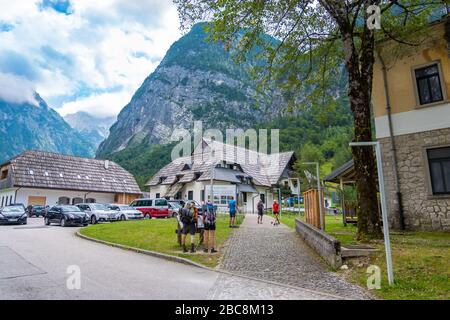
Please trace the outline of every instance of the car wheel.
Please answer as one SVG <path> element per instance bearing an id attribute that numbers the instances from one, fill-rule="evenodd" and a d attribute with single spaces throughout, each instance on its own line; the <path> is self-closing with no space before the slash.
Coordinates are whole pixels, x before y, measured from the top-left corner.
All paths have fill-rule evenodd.
<path id="1" fill-rule="evenodd" d="M 50 225 L 50 221 L 46 216 L 44 220 L 45 225 L 49 226 Z"/>
<path id="2" fill-rule="evenodd" d="M 147 220 L 151 219 L 151 215 L 149 214 L 147 214 L 143 217 Z"/>
<path id="3" fill-rule="evenodd" d="M 60 222 L 61 227 L 66 227 L 66 219 L 64 218 L 62 218 Z"/>
<path id="4" fill-rule="evenodd" d="M 87 224 L 83 224 L 83 227 L 87 227 L 89 225 Z"/>
<path id="5" fill-rule="evenodd" d="M 121 221 L 125 221 L 126 219 L 125 215 L 122 215 L 120 219 Z"/>
<path id="6" fill-rule="evenodd" d="M 91 218 L 91 224 L 94 224 L 92 225 L 97 224 L 97 220 L 95 215 L 94 214 Z"/>

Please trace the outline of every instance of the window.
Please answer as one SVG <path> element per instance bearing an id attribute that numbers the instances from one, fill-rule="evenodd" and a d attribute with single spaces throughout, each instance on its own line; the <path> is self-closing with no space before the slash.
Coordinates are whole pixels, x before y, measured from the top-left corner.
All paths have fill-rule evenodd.
<path id="1" fill-rule="evenodd" d="M 193 191 L 188 191 L 188 200 L 193 200 Z"/>
<path id="2" fill-rule="evenodd" d="M 7 178 L 8 174 L 8 170 L 3 170 L 1 173 L 0 180 L 3 180 Z"/>
<path id="3" fill-rule="evenodd" d="M 265 194 L 260 194 L 260 198 L 263 203 L 265 203 Z"/>
<path id="4" fill-rule="evenodd" d="M 201 201 L 205 201 L 205 190 L 201 190 Z"/>
<path id="5" fill-rule="evenodd" d="M 160 193 L 156 193 L 156 198 L 160 198 Z"/>
<path id="6" fill-rule="evenodd" d="M 243 194 L 243 202 L 246 203 L 247 203 L 247 194 L 245 191 Z"/>
<path id="7" fill-rule="evenodd" d="M 161 200 L 155 200 L 155 206 L 166 206 L 168 205 L 167 200 L 163 200 L 159 199 Z"/>
<path id="8" fill-rule="evenodd" d="M 0 208 L 1 207 L 5 206 L 4 205 L 4 197 L 2 197 L 1 204 Z"/>
<path id="9" fill-rule="evenodd" d="M 414 70 L 416 81 L 417 91 L 420 105 L 424 105 L 444 100 L 443 91 L 441 85 L 441 80 L 438 63 L 436 63 L 425 67 L 419 68 Z"/>
<path id="10" fill-rule="evenodd" d="M 450 194 L 450 146 L 445 148 L 441 148 L 431 149 L 427 150 L 428 161 L 429 163 L 430 177 L 432 188 L 433 194 Z"/>

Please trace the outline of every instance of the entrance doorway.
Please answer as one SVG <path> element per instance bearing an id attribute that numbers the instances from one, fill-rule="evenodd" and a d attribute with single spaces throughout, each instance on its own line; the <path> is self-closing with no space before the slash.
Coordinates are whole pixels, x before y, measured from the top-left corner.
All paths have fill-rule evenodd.
<path id="1" fill-rule="evenodd" d="M 28 199 L 28 206 L 45 206 L 46 204 L 46 197 L 34 196 L 29 196 Z"/>

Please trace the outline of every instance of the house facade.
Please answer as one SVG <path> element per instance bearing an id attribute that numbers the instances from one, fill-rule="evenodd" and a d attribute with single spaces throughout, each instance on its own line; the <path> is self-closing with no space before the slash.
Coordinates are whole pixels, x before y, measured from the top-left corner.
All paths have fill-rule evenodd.
<path id="1" fill-rule="evenodd" d="M 377 139 L 380 141 L 383 155 L 383 168 L 390 223 L 395 227 L 403 226 L 410 230 L 441 230 L 450 231 L 450 53 L 450 17 L 447 15 L 440 20 L 429 25 L 428 40 L 417 47 L 395 44 L 391 41 L 386 41 L 378 45 L 378 54 L 374 70 L 373 93 L 373 104 Z"/>
<path id="2" fill-rule="evenodd" d="M 292 186 L 292 193 L 297 192 L 291 178 L 293 165 L 295 157 L 293 152 L 280 153 L 269 155 L 234 146 L 227 145 L 213 140 L 203 139 L 198 145 L 191 156 L 180 158 L 175 160 L 163 168 L 150 179 L 146 185 L 149 189 L 151 198 L 160 198 L 190 200 L 194 200 L 200 203 L 211 199 L 213 193 L 214 204 L 218 206 L 220 211 L 227 211 L 228 200 L 236 199 L 241 212 L 256 212 L 256 206 L 260 199 L 264 201 L 267 207 L 271 207 L 274 199 L 278 198 L 278 188 L 282 182 Z"/>
<path id="3" fill-rule="evenodd" d="M 141 195 L 140 189 L 132 175 L 116 163 L 105 160 L 101 160 L 68 156 L 54 153 L 35 151 L 27 151 L 0 165 L 0 207 L 15 203 L 21 203 L 26 206 L 35 205 L 75 204 L 84 202 L 97 203 L 121 203 L 128 204 Z"/>

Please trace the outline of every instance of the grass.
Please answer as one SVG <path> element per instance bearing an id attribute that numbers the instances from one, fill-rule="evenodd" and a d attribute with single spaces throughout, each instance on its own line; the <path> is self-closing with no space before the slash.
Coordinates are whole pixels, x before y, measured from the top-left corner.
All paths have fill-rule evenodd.
<path id="1" fill-rule="evenodd" d="M 212 268 L 216 267 L 222 254 L 221 248 L 234 230 L 228 227 L 228 215 L 218 215 L 216 226 L 216 241 L 219 254 L 205 254 L 201 251 L 194 254 L 184 254 L 177 242 L 177 236 L 175 232 L 177 227 L 177 223 L 175 219 L 158 219 L 135 221 L 129 221 L 106 224 L 99 224 L 80 229 L 81 234 L 90 237 L 114 243 L 147 250 L 159 252 L 185 258 Z M 238 215 L 236 219 L 236 225 L 242 224 L 243 217 Z M 187 244 L 190 243 L 189 237 L 187 237 Z M 198 233 L 195 240 L 198 242 Z"/>
<path id="2" fill-rule="evenodd" d="M 388 285 L 387 278 L 384 245 L 383 241 L 374 241 L 363 243 L 378 248 L 379 252 L 371 258 L 369 262 L 362 265 L 351 266 L 350 271 L 338 271 L 346 273 L 346 277 L 351 281 L 366 287 L 367 281 L 366 269 L 368 264 L 380 266 L 382 276 L 381 289 L 370 291 L 376 296 L 383 299 L 416 300 L 450 300 L 450 233 L 438 232 L 407 232 L 403 233 L 391 232 L 391 242 L 395 283 L 392 287 Z M 360 244 L 356 239 L 356 226 L 348 224 L 345 228 L 342 222 L 342 216 L 326 216 L 325 227 L 326 231 L 341 241 L 342 245 Z M 300 215 L 290 214 L 282 214 L 281 222 L 291 228 L 295 228 L 295 219 Z"/>

